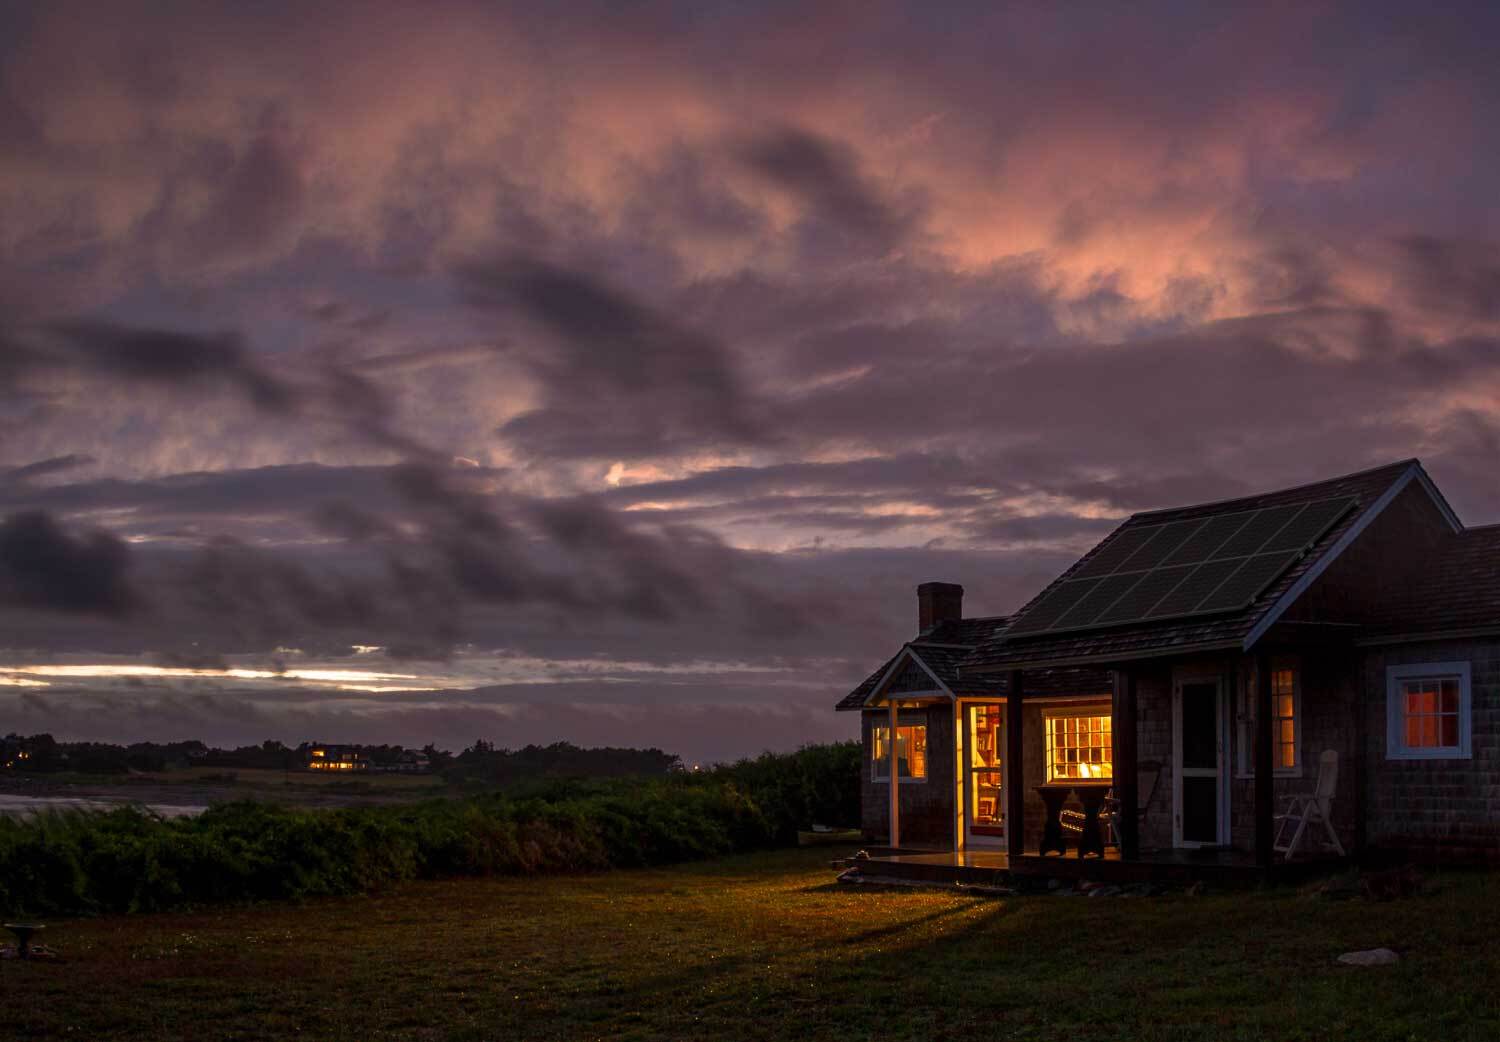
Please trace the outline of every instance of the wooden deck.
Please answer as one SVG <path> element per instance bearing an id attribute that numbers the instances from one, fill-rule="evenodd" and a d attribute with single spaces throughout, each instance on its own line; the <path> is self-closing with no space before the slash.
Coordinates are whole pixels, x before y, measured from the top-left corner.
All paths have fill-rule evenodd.
<path id="1" fill-rule="evenodd" d="M 1015 877 L 1048 878 L 1129 884 L 1151 882 L 1184 885 L 1199 881 L 1228 887 L 1251 887 L 1265 883 L 1292 882 L 1337 871 L 1349 864 L 1345 858 L 1300 859 L 1292 862 L 1277 862 L 1268 874 L 1249 853 L 1236 850 L 1165 850 L 1143 851 L 1140 857 L 1126 862 L 1111 848 L 1102 859 L 1029 853 L 1014 859 L 1001 850 L 958 852 L 870 849 L 870 859 L 843 859 L 835 863 L 843 867 L 858 866 L 866 877 L 974 885 L 1004 885 Z"/>

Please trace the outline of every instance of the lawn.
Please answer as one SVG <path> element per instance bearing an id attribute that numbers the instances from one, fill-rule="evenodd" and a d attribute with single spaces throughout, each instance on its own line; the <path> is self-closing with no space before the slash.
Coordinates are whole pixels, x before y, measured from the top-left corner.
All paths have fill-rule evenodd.
<path id="1" fill-rule="evenodd" d="M 12 1037 L 103 1039 L 798 1039 L 1233 1039 L 1486 1040 L 1500 1037 L 1500 875 L 1455 875 L 1438 878 L 1425 896 L 1395 903 L 1335 902 L 1287 891 L 1147 899 L 1030 897 L 987 901 L 950 892 L 837 887 L 824 850 L 749 855 L 669 868 L 593 875 L 416 883 L 382 896 L 55 923 L 47 939 L 66 956 L 62 962 L 0 963 L 0 1006 Z M 1398 966 L 1354 970 L 1334 964 L 1340 951 L 1384 945 L 1403 953 Z"/>

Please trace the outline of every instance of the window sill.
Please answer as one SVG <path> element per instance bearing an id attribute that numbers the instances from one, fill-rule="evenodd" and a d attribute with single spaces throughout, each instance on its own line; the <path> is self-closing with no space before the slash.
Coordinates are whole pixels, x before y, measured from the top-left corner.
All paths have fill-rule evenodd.
<path id="1" fill-rule="evenodd" d="M 1470 750 L 1459 747 L 1446 747 L 1437 749 L 1393 749 L 1387 750 L 1386 759 L 1400 761 L 1464 760 L 1469 760 L 1473 758 Z"/>
<path id="2" fill-rule="evenodd" d="M 917 777 L 900 776 L 899 781 L 899 785 L 916 784 L 926 784 L 928 780 L 927 776 Z M 890 778 L 887 776 L 871 778 L 873 784 L 889 784 Z"/>

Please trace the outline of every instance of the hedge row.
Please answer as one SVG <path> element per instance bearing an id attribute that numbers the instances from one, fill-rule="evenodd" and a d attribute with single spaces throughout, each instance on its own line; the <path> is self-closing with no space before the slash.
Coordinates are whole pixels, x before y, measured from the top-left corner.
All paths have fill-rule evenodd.
<path id="1" fill-rule="evenodd" d="M 700 775 L 555 784 L 521 793 L 509 791 L 408 805 L 316 811 L 254 802 L 219 804 L 197 817 L 166 820 L 136 809 L 51 813 L 24 820 L 0 818 L 0 909 L 6 916 L 151 911 L 217 902 L 361 893 L 417 878 L 581 871 L 666 864 L 793 842 L 796 829 L 815 821 L 842 824 L 858 820 L 858 746 L 854 742 L 759 757 Z"/>

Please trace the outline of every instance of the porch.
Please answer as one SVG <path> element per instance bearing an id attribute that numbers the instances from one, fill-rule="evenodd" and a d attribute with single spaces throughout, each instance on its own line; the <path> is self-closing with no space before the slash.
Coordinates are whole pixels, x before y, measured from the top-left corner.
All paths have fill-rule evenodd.
<path id="1" fill-rule="evenodd" d="M 1338 871 L 1350 864 L 1347 858 L 1321 856 L 1279 862 L 1267 868 L 1248 852 L 1230 849 L 1145 849 L 1133 858 L 1123 858 L 1118 849 L 1109 848 L 1102 858 L 1033 853 L 1013 855 L 1001 850 L 940 851 L 874 848 L 867 859 L 843 858 L 833 862 L 838 868 L 858 867 L 866 877 L 941 884 L 1004 885 L 1020 876 L 1035 879 L 1081 880 L 1117 884 L 1158 883 L 1183 886 L 1196 882 L 1227 888 L 1247 888 L 1270 883 L 1293 883 Z"/>

